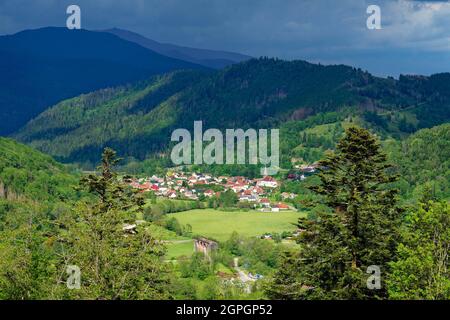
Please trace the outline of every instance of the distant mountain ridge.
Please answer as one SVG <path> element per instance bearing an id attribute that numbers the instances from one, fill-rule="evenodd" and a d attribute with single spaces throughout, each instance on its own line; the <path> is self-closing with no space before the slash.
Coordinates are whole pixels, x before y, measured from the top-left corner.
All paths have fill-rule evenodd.
<path id="1" fill-rule="evenodd" d="M 125 40 L 136 43 L 144 47 L 166 56 L 194 63 L 216 69 L 220 69 L 224 67 L 251 59 L 253 57 L 237 53 L 222 51 L 185 47 L 167 43 L 161 43 L 145 37 L 137 33 L 117 28 L 104 30 L 103 32 L 109 32 Z"/>
<path id="2" fill-rule="evenodd" d="M 50 106 L 64 99 L 110 86 L 115 86 L 145 79 L 155 74 L 159 74 L 182 69 L 208 69 L 197 64 L 168 57 L 145 48 L 135 43 L 124 40 L 110 33 L 81 30 L 69 30 L 65 28 L 49 27 L 40 29 L 23 31 L 12 35 L 0 36 L 0 118 L 2 122 L 0 129 L 0 135 L 10 134 Z"/>

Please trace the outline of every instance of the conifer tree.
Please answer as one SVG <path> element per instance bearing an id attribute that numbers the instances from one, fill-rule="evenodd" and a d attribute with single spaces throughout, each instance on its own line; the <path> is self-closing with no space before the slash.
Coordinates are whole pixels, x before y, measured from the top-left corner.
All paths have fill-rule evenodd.
<path id="1" fill-rule="evenodd" d="M 103 153 L 101 165 L 98 169 L 99 175 L 91 174 L 81 179 L 81 187 L 89 192 L 91 199 L 80 201 L 77 205 L 71 217 L 62 223 L 68 226 L 67 234 L 63 239 L 62 255 L 64 259 L 61 272 L 63 276 L 67 265 L 74 265 L 80 268 L 81 274 L 80 290 L 61 290 L 63 296 L 70 298 L 95 299 L 161 299 L 168 298 L 168 272 L 162 259 L 165 253 L 165 249 L 160 241 L 151 235 L 144 225 L 135 225 L 136 214 L 142 210 L 143 200 L 141 196 L 120 181 L 113 167 L 117 164 L 116 154 L 112 149 L 106 148 Z M 61 277 L 61 282 L 65 282 L 65 277 Z"/>
<path id="2" fill-rule="evenodd" d="M 386 290 L 382 275 L 386 275 L 388 263 L 393 259 L 399 232 L 398 230 L 402 211 L 396 204 L 398 190 L 390 188 L 389 184 L 396 180 L 396 176 L 389 173 L 390 166 L 376 139 L 367 130 L 355 127 L 347 128 L 345 137 L 338 143 L 336 151 L 327 155 L 325 159 L 321 161 L 318 175 L 320 182 L 310 188 L 320 197 L 315 206 L 325 205 L 328 210 L 319 211 L 316 221 L 299 221 L 300 227 L 305 228 L 300 237 L 301 250 L 295 258 L 289 257 L 291 262 L 287 268 L 291 269 L 290 274 L 296 274 L 291 280 L 300 290 L 296 296 L 294 292 L 283 292 L 283 286 L 276 286 L 287 271 L 278 272 L 268 292 L 270 296 L 280 298 L 329 299 L 366 299 L 386 296 Z M 381 273 L 381 289 L 368 289 L 367 282 L 370 275 L 366 270 L 371 265 L 379 266 Z M 284 278 L 283 283 L 290 282 Z"/>

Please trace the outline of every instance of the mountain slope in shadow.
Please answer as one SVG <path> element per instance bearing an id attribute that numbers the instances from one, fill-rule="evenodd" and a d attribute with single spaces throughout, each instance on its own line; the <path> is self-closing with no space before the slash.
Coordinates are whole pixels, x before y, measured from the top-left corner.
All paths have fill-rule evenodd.
<path id="1" fill-rule="evenodd" d="M 50 106 L 60 101 L 80 94 L 107 87 L 120 85 L 148 78 L 150 76 L 182 69 L 206 69 L 206 67 L 162 55 L 136 44 L 122 39 L 109 33 L 96 32 L 84 30 L 69 30 L 65 28 L 48 27 L 40 29 L 23 31 L 15 34 L 0 37 L 0 116 L 2 123 L 0 129 L 0 135 L 5 135 L 13 132 Z"/>

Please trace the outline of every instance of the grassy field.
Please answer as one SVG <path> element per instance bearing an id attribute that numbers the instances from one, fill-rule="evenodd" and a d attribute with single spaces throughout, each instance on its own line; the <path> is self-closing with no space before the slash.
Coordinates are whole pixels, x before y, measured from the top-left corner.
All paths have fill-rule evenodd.
<path id="1" fill-rule="evenodd" d="M 182 256 L 190 257 L 193 254 L 194 250 L 194 246 L 192 238 L 191 240 L 183 241 L 175 241 L 172 243 L 168 243 L 167 246 L 167 250 L 166 257 L 170 260 L 172 260 Z"/>
<path id="2" fill-rule="evenodd" d="M 289 212 L 267 213 L 254 211 L 244 212 L 231 212 L 219 211 L 211 209 L 202 209 L 198 210 L 193 210 L 171 214 L 167 217 L 175 217 L 182 225 L 191 224 L 193 235 L 199 235 L 212 238 L 220 241 L 224 241 L 228 239 L 234 230 L 243 236 L 258 236 L 268 232 L 275 232 L 280 233 L 284 231 L 291 231 L 296 229 L 295 223 L 302 213 L 294 212 Z"/>

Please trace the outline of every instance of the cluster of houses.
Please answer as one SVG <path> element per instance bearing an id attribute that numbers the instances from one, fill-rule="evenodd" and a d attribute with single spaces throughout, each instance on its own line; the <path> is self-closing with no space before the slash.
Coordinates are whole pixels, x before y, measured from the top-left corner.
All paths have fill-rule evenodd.
<path id="1" fill-rule="evenodd" d="M 165 197 L 171 199 L 182 199 L 195 200 L 211 198 L 220 196 L 220 192 L 225 192 L 231 190 L 235 192 L 240 202 L 247 202 L 253 204 L 262 211 L 271 211 L 276 212 L 290 209 L 289 206 L 281 202 L 273 203 L 268 199 L 268 195 L 279 186 L 279 182 L 271 176 L 266 176 L 259 179 L 251 179 L 241 176 L 221 176 L 217 177 L 207 174 L 176 172 L 172 172 L 163 177 L 154 176 L 147 178 L 133 178 L 125 180 L 129 185 L 144 192 L 154 192 L 156 196 Z M 297 196 L 292 193 L 282 193 L 281 196 L 283 200 L 293 199 Z M 215 188 L 223 191 L 215 191 L 209 188 L 213 186 L 222 186 L 219 188 Z"/>

